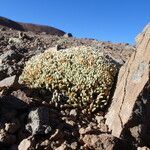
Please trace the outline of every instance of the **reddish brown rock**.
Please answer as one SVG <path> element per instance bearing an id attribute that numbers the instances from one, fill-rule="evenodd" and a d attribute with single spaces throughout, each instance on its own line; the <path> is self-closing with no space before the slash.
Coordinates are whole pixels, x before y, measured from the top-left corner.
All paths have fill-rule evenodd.
<path id="1" fill-rule="evenodd" d="M 126 125 L 129 121 L 133 114 L 133 110 L 139 97 L 143 91 L 145 86 L 146 86 L 150 79 L 150 25 L 148 25 L 141 34 L 138 35 L 136 39 L 137 45 L 137 50 L 132 54 L 130 58 L 121 68 L 119 72 L 118 79 L 115 92 L 114 94 L 112 103 L 108 112 L 106 116 L 106 123 L 114 136 L 119 137 L 120 137 L 121 134 Z M 149 99 L 147 96 L 147 100 Z"/>
<path id="2" fill-rule="evenodd" d="M 85 150 L 87 147 L 87 149 L 102 150 L 111 150 L 116 149 L 116 144 L 117 146 L 117 148 L 120 149 L 128 149 L 127 144 L 126 144 L 122 141 L 111 135 L 107 134 L 102 134 L 98 135 L 92 134 L 86 134 L 83 138 L 84 146 Z"/>

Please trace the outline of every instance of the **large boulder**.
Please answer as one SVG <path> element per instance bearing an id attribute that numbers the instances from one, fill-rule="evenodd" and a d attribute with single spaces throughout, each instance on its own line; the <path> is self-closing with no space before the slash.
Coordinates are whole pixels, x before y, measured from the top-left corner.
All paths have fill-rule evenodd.
<path id="1" fill-rule="evenodd" d="M 143 134 L 142 132 L 146 133 L 150 132 L 150 128 L 146 124 L 146 120 L 150 120 L 150 118 L 148 114 L 148 110 L 150 110 L 150 106 L 149 102 L 150 98 L 150 25 L 148 25 L 143 31 L 142 33 L 137 36 L 136 40 L 137 44 L 136 46 L 136 50 L 131 56 L 128 60 L 121 68 L 119 72 L 118 79 L 115 92 L 113 98 L 112 103 L 105 117 L 106 117 L 106 123 L 111 131 L 112 131 L 112 135 L 117 137 L 120 138 L 124 131 L 127 130 L 134 138 L 145 137 L 142 139 L 150 139 L 142 135 Z M 143 125 L 144 127 L 144 132 L 143 129 Z"/>

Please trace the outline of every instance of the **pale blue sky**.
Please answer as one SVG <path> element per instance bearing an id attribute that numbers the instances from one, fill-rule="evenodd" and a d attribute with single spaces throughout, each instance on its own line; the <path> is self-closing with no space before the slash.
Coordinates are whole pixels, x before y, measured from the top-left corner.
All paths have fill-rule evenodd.
<path id="1" fill-rule="evenodd" d="M 64 30 L 66 32 L 70 32 L 76 37 L 83 37 L 94 38 L 100 40 L 116 42 L 123 42 L 134 43 L 134 38 L 143 28 L 150 20 L 150 0 L 1 0 L 0 5 L 0 16 L 7 17 L 17 21 L 34 23 L 48 25 Z"/>

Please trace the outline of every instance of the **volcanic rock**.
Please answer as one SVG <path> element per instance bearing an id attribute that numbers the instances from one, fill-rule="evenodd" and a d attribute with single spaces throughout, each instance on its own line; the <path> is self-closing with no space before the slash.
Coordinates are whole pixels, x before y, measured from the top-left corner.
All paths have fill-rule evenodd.
<path id="1" fill-rule="evenodd" d="M 86 134 L 83 139 L 84 144 L 85 143 L 84 147 L 88 149 L 101 150 L 111 150 L 116 149 L 116 145 L 115 144 L 117 140 L 117 148 L 120 149 L 124 150 L 127 149 L 127 144 L 125 145 L 126 144 L 122 141 L 116 138 L 111 135 L 107 134 L 93 135 L 95 134 Z"/>
<path id="2" fill-rule="evenodd" d="M 142 112 L 139 111 L 142 109 L 142 102 L 144 106 L 145 105 L 143 108 L 150 108 L 146 102 L 150 100 L 149 84 L 150 78 L 150 25 L 144 29 L 144 30 L 137 38 L 137 50 L 133 53 L 131 57 L 121 68 L 119 72 L 118 79 L 115 92 L 113 98 L 112 103 L 105 118 L 106 118 L 106 123 L 114 136 L 119 137 L 117 138 L 121 137 L 123 130 L 129 127 L 134 126 L 132 122 L 130 121 L 134 119 L 135 121 L 134 114 L 142 115 Z M 137 111 L 135 108 L 138 106 L 138 107 Z M 144 95 L 145 91 L 147 96 Z M 135 124 L 137 123 L 134 121 L 134 125 Z M 145 97 L 143 102 L 143 97 Z M 150 118 L 149 116 L 147 119 Z"/>
<path id="3" fill-rule="evenodd" d="M 0 82 L 0 91 L 6 88 L 10 88 L 11 87 L 16 88 L 14 87 L 18 86 L 18 79 L 16 75 L 6 78 L 1 81 Z"/>
<path id="4" fill-rule="evenodd" d="M 28 150 L 35 149 L 35 144 L 34 139 L 31 135 L 31 137 L 28 137 L 28 138 L 21 141 L 18 147 L 18 150 Z"/>
<path id="5" fill-rule="evenodd" d="M 38 107 L 40 108 L 36 108 L 32 110 L 31 110 L 28 116 L 28 121 L 29 119 L 28 125 L 27 123 L 26 128 L 30 133 L 31 131 L 32 135 L 39 134 L 48 134 L 51 130 L 50 124 L 50 120 L 49 109 L 45 107 Z"/>

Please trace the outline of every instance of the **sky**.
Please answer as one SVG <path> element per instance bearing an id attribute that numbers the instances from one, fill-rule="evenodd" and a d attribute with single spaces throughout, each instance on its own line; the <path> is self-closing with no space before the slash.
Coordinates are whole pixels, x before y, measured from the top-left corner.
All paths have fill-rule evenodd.
<path id="1" fill-rule="evenodd" d="M 0 16 L 6 17 L 13 20 L 23 22 L 33 23 L 52 26 L 62 30 L 66 32 L 72 33 L 74 37 L 81 38 L 93 38 L 102 41 L 108 41 L 120 43 L 121 42 L 127 43 L 134 44 L 135 38 L 137 34 L 143 30 L 144 26 L 150 22 L 150 0 L 0 0 Z"/>

